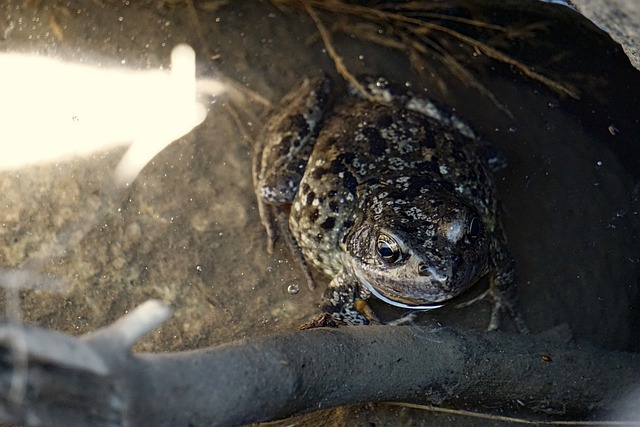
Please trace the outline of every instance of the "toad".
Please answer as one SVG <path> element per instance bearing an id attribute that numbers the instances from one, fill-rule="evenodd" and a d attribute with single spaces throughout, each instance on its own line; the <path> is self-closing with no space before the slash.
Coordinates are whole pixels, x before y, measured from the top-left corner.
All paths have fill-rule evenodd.
<path id="1" fill-rule="evenodd" d="M 486 293 L 493 297 L 494 305 L 488 329 L 497 329 L 504 313 L 511 315 L 520 331 L 526 333 L 526 327 L 516 308 L 515 293 L 515 262 L 509 252 L 500 220 L 494 173 L 506 164 L 502 156 L 452 112 L 380 77 L 363 77 L 364 95 L 352 88 L 349 95 L 334 103 L 330 102 L 331 80 L 322 74 L 308 78 L 284 97 L 276 113 L 270 118 L 256 147 L 253 167 L 255 188 L 261 219 L 268 233 L 270 251 L 277 236 L 282 236 L 302 264 L 309 280 L 313 281 L 306 265 L 311 265 L 331 278 L 323 302 L 323 310 L 330 319 L 340 324 L 359 325 L 380 322 L 366 302 L 372 295 L 389 304 L 411 310 L 433 310 L 455 300 L 487 276 L 489 284 Z"/>

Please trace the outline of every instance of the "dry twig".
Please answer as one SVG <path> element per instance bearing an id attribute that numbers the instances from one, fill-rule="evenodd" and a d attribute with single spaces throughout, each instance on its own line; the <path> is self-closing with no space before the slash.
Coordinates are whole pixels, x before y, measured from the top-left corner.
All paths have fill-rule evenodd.
<path id="1" fill-rule="evenodd" d="M 459 79 L 477 90 L 506 112 L 490 90 L 475 78 L 474 74 L 455 57 L 451 49 L 446 47 L 446 37 L 473 48 L 476 53 L 511 66 L 527 77 L 544 85 L 556 92 L 576 99 L 580 96 L 576 86 L 554 80 L 537 71 L 532 67 L 485 43 L 440 23 L 428 20 L 446 21 L 502 33 L 508 38 L 523 37 L 540 26 L 534 26 L 516 29 L 500 26 L 474 19 L 452 16 L 432 11 L 437 9 L 440 5 L 421 2 L 410 2 L 401 4 L 402 10 L 396 3 L 393 11 L 386 10 L 385 5 L 365 6 L 346 3 L 341 0 L 273 0 L 279 7 L 292 6 L 303 8 L 312 19 L 317 27 L 329 55 L 333 60 L 339 73 L 350 83 L 366 96 L 366 92 L 345 65 L 342 58 L 337 52 L 328 32 L 316 10 L 348 16 L 358 23 L 372 23 L 382 29 L 384 35 L 374 33 L 366 34 L 366 29 L 375 30 L 372 26 L 357 25 L 352 22 L 342 28 L 343 31 L 356 32 L 362 38 L 384 46 L 403 51 L 416 69 L 429 64 L 426 55 L 431 52 Z M 401 41 L 393 40 L 393 34 Z"/>

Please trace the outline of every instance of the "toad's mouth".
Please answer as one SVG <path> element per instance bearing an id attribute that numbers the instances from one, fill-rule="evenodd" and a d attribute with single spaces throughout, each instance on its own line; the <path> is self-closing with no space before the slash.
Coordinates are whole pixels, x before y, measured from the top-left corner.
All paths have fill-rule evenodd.
<path id="1" fill-rule="evenodd" d="M 390 305 L 402 308 L 416 310 L 430 310 L 440 308 L 444 306 L 444 303 L 416 304 L 412 304 L 399 301 L 391 299 L 381 293 L 356 269 L 355 274 L 359 281 L 374 295 L 379 299 L 385 302 Z"/>
<path id="2" fill-rule="evenodd" d="M 406 309 L 427 311 L 440 308 L 446 306 L 453 306 L 457 308 L 465 307 L 485 298 L 490 293 L 490 288 L 487 280 L 483 286 L 479 286 L 479 282 L 474 284 L 462 293 L 444 301 L 431 303 L 420 303 L 414 304 L 406 302 L 395 300 L 383 294 L 373 286 L 369 280 L 365 277 L 356 268 L 354 272 L 359 281 L 375 296 L 382 301 L 393 306 Z"/>

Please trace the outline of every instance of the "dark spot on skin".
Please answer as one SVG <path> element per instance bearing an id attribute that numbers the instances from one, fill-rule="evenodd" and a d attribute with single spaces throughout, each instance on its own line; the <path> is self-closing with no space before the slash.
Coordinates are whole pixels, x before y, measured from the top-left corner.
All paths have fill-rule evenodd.
<path id="1" fill-rule="evenodd" d="M 380 128 L 386 128 L 390 127 L 393 123 L 393 118 L 389 115 L 384 115 L 380 117 L 379 117 L 376 123 L 377 127 Z"/>
<path id="2" fill-rule="evenodd" d="M 271 150 L 272 153 L 276 153 L 278 156 L 287 155 L 291 144 L 291 140 L 294 139 L 292 135 L 287 134 L 280 139 L 280 143 L 277 145 L 272 147 Z"/>
<path id="3" fill-rule="evenodd" d="M 410 178 L 408 183 L 408 187 L 405 191 L 402 197 L 407 199 L 411 199 L 419 196 L 424 188 L 430 188 L 433 184 L 433 180 L 427 175 L 418 175 Z"/>
<path id="4" fill-rule="evenodd" d="M 329 146 L 333 146 L 338 142 L 338 138 L 332 136 L 328 138 L 326 143 L 328 147 Z"/>
<path id="5" fill-rule="evenodd" d="M 311 223 L 315 223 L 317 220 L 319 216 L 319 212 L 318 209 L 312 209 L 308 216 L 309 220 Z"/>
<path id="6" fill-rule="evenodd" d="M 305 204 L 310 206 L 315 198 L 315 192 L 311 191 L 306 195 L 306 199 Z"/>
<path id="7" fill-rule="evenodd" d="M 329 203 L 329 207 L 332 212 L 337 213 L 339 212 L 339 204 L 335 201 L 330 201 Z"/>
<path id="8" fill-rule="evenodd" d="M 346 170 L 345 165 L 351 164 L 355 156 L 353 153 L 342 153 L 336 157 L 336 159 L 331 162 L 330 170 L 332 174 L 337 174 Z"/>
<path id="9" fill-rule="evenodd" d="M 334 198 L 337 194 L 337 191 L 335 190 L 330 190 L 328 193 L 328 197 L 330 198 Z"/>
<path id="10" fill-rule="evenodd" d="M 309 134 L 310 130 L 306 120 L 305 119 L 302 114 L 296 114 L 288 117 L 286 122 L 284 124 L 284 129 L 296 129 L 299 131 L 299 135 L 294 143 L 297 147 L 300 143 L 300 140 L 304 138 Z"/>
<path id="11" fill-rule="evenodd" d="M 326 174 L 329 171 L 325 168 L 319 167 L 315 169 L 314 169 L 312 173 L 312 177 L 317 180 L 320 180 L 322 176 Z"/>
<path id="12" fill-rule="evenodd" d="M 439 173 L 439 166 L 436 161 L 435 163 L 433 160 L 431 161 L 420 162 L 416 164 L 416 169 L 422 171 L 427 171 L 432 172 Z"/>
<path id="13" fill-rule="evenodd" d="M 450 259 L 453 265 L 454 269 L 454 270 L 459 267 L 462 263 L 462 259 L 460 255 L 456 254 L 452 254 L 450 257 Z"/>
<path id="14" fill-rule="evenodd" d="M 350 173 L 345 171 L 343 179 L 343 184 L 344 186 L 351 194 L 355 196 L 356 195 L 356 191 L 357 185 L 358 184 L 357 179 Z"/>
<path id="15" fill-rule="evenodd" d="M 419 146 L 424 148 L 435 149 L 436 147 L 436 142 L 432 135 L 430 133 L 429 135 L 422 137 L 418 142 Z"/>
<path id="16" fill-rule="evenodd" d="M 433 182 L 433 177 L 429 175 L 418 175 L 411 177 L 408 185 L 413 187 L 417 187 L 421 189 L 431 187 Z"/>
<path id="17" fill-rule="evenodd" d="M 343 222 L 343 228 L 347 230 L 348 229 L 349 229 L 354 225 L 354 221 L 350 220 L 346 220 L 344 221 Z M 346 237 L 346 234 L 345 235 Z"/>
<path id="18" fill-rule="evenodd" d="M 452 153 L 452 157 L 456 160 L 461 162 L 466 161 L 466 156 L 463 151 L 458 150 L 454 150 Z"/>
<path id="19" fill-rule="evenodd" d="M 446 181 L 444 181 L 440 184 L 444 187 L 445 191 L 450 191 L 448 192 L 454 193 L 456 192 L 455 187 L 453 183 Z"/>
<path id="20" fill-rule="evenodd" d="M 408 199 L 412 199 L 420 195 L 420 190 L 424 187 L 426 183 L 422 182 L 419 182 L 422 180 L 411 179 L 408 187 L 404 194 L 404 197 Z"/>
<path id="21" fill-rule="evenodd" d="M 374 155 L 379 156 L 385 153 L 386 146 L 387 146 L 386 142 L 377 129 L 372 127 L 368 127 L 361 130 L 362 135 L 366 137 L 369 143 L 370 152 Z"/>
<path id="22" fill-rule="evenodd" d="M 324 235 L 323 233 L 319 233 L 314 236 L 316 241 L 320 242 L 324 239 Z"/>
<path id="23" fill-rule="evenodd" d="M 310 189 L 310 187 L 307 183 L 303 183 L 301 188 L 303 193 L 308 193 Z"/>
<path id="24" fill-rule="evenodd" d="M 334 217 L 328 217 L 320 226 L 323 230 L 327 231 L 332 230 L 336 222 Z"/>

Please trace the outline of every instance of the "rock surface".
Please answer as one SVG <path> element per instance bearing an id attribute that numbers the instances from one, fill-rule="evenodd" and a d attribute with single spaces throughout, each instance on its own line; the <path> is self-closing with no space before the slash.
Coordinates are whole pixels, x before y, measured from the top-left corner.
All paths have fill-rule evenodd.
<path id="1" fill-rule="evenodd" d="M 633 0 L 571 0 L 585 16 L 608 31 L 613 39 L 620 43 L 636 68 L 640 69 L 640 58 L 639 54 L 640 46 L 640 2 Z"/>

